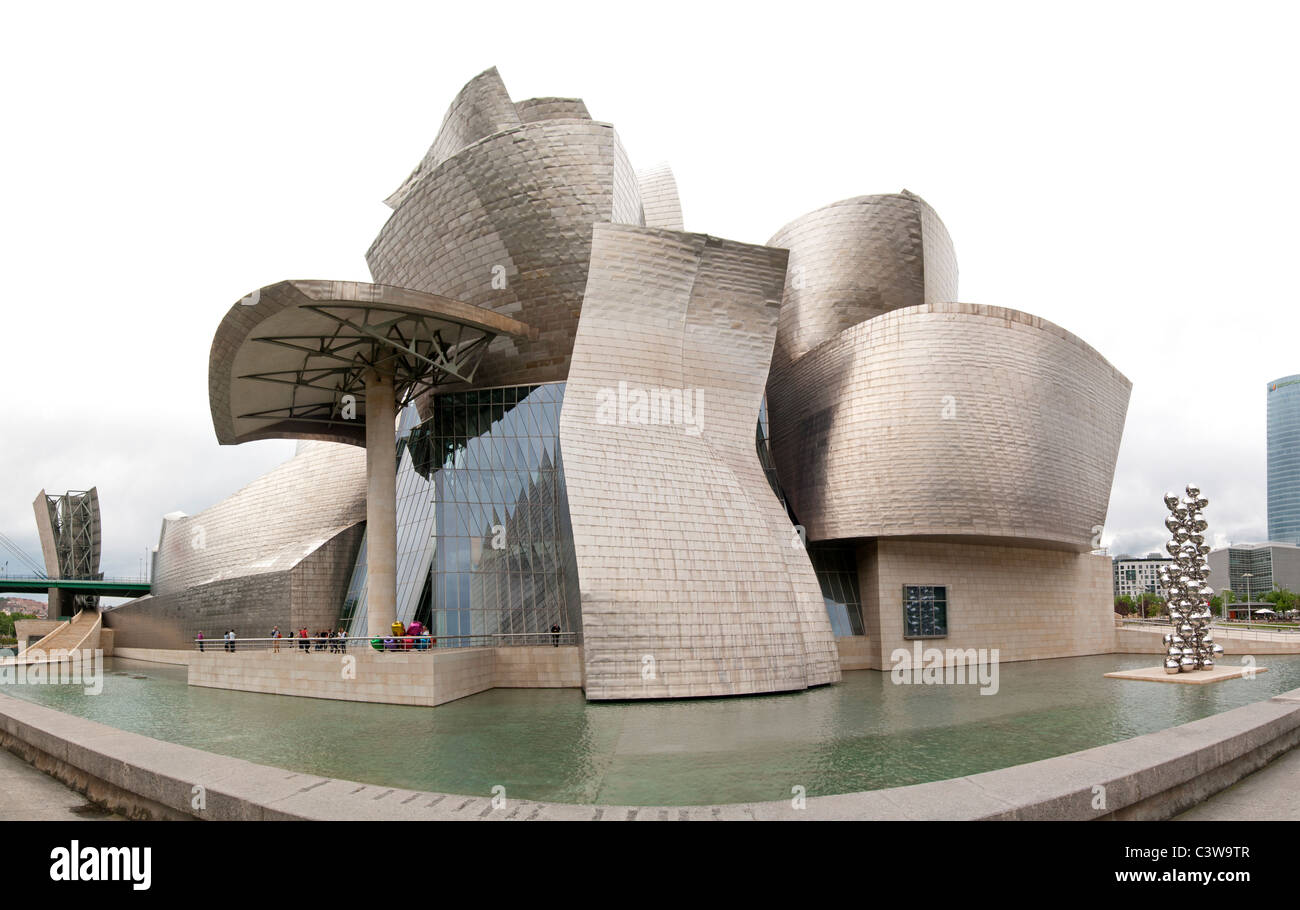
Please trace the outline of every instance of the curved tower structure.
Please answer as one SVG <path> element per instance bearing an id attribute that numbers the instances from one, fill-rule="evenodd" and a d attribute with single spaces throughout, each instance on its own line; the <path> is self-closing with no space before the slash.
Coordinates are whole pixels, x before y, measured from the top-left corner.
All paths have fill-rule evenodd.
<path id="1" fill-rule="evenodd" d="M 602 224 L 596 228 L 588 283 L 560 425 L 581 590 L 588 698 L 613 699 L 742 694 L 799 689 L 839 680 L 838 657 L 816 581 L 805 551 L 764 478 L 753 440 L 776 329 L 787 254 L 769 247 L 746 245 L 699 234 Z"/>
<path id="2" fill-rule="evenodd" d="M 957 265 L 950 237 L 934 210 L 913 193 L 891 195 L 861 196 L 823 207 L 786 225 L 769 243 L 790 248 L 789 268 L 767 395 L 770 452 L 785 503 L 804 530 L 843 653 L 855 655 L 847 665 L 888 669 L 915 641 L 935 640 L 946 655 L 996 651 L 1001 661 L 1095 653 L 1110 649 L 1110 569 L 1105 557 L 1088 555 L 1100 542 L 1131 384 L 1086 343 L 1058 326 L 1024 312 L 957 302 Z M 1066 607 L 1065 623 L 1040 608 L 1045 599 Z"/>
<path id="3" fill-rule="evenodd" d="M 791 508 L 814 541 L 908 536 L 1001 541 L 1083 551 L 1093 549 L 1096 530 L 1104 522 L 1131 383 L 1085 342 L 1050 322 L 1019 311 L 972 304 L 934 303 L 895 310 L 848 328 L 775 375 L 767 390 L 775 463 Z"/>
<path id="4" fill-rule="evenodd" d="M 934 210 L 921 198 L 905 190 L 898 194 L 860 196 L 822 207 L 786 225 L 768 241 L 768 245 L 791 250 L 773 366 L 778 370 L 851 326 L 898 308 L 957 300 L 957 263 L 949 234 Z"/>
<path id="5" fill-rule="evenodd" d="M 387 200 L 394 210 L 366 255 L 375 282 L 441 295 L 516 318 L 539 330 L 536 339 L 500 338 L 490 347 L 475 379 L 478 386 L 510 386 L 563 380 L 567 373 L 586 283 L 593 225 L 602 222 L 644 224 L 637 177 L 612 125 L 592 120 L 581 100 L 548 98 L 512 103 L 495 67 L 472 79 L 453 103 L 430 150 L 405 183 Z"/>

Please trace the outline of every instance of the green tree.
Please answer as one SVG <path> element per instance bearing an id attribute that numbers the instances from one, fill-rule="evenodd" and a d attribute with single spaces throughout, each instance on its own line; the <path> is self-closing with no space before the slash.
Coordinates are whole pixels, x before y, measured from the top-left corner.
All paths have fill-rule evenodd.
<path id="1" fill-rule="evenodd" d="M 27 619 L 33 619 L 37 617 L 33 614 L 27 614 L 23 613 L 11 614 L 0 611 L 0 637 L 11 638 L 15 637 L 15 622 Z"/>
<path id="2" fill-rule="evenodd" d="M 1259 599 L 1274 604 L 1279 612 L 1284 612 L 1295 609 L 1298 599 L 1296 593 L 1286 589 L 1278 589 L 1262 595 Z"/>
<path id="3" fill-rule="evenodd" d="M 1147 616 L 1157 615 L 1164 612 L 1165 606 L 1165 600 L 1158 595 L 1152 592 L 1144 592 L 1139 599 L 1139 603 L 1142 610 Z"/>

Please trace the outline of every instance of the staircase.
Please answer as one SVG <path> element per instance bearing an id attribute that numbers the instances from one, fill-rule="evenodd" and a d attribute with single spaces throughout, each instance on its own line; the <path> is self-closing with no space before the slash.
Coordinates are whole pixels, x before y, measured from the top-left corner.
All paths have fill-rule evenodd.
<path id="1" fill-rule="evenodd" d="M 56 650 L 94 649 L 98 647 L 102 616 L 97 610 L 81 610 L 69 621 L 61 625 L 34 644 L 29 647 L 27 651 L 39 649 L 47 655 Z"/>

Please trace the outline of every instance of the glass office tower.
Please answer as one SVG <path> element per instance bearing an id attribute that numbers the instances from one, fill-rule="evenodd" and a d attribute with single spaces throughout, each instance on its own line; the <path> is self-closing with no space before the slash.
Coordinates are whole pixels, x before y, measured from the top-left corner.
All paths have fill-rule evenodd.
<path id="1" fill-rule="evenodd" d="M 1300 545 L 1300 375 L 1293 375 L 1269 382 L 1267 404 L 1267 472 L 1268 540 Z"/>

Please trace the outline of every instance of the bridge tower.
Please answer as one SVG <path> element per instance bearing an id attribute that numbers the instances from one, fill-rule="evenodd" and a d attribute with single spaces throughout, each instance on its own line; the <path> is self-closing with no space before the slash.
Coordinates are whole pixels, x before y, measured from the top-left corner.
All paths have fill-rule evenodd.
<path id="1" fill-rule="evenodd" d="M 60 495 L 51 495 L 41 490 L 33 503 L 47 576 L 52 578 L 99 580 L 103 577 L 100 571 L 101 541 L 100 511 L 96 487 L 86 491 L 69 491 Z M 82 609 L 98 610 L 99 595 L 76 594 L 65 590 L 51 588 L 48 593 L 49 607 L 47 614 L 50 618 L 72 614 Z"/>

